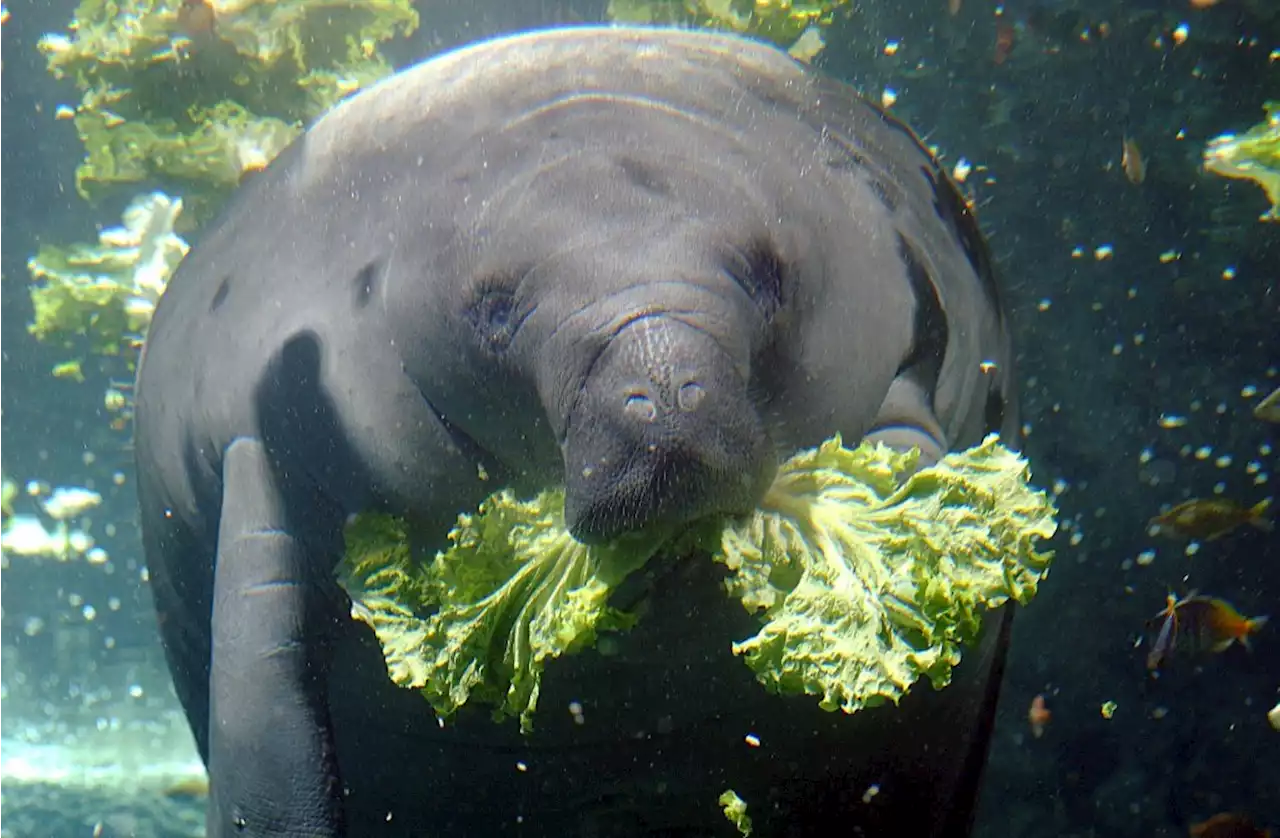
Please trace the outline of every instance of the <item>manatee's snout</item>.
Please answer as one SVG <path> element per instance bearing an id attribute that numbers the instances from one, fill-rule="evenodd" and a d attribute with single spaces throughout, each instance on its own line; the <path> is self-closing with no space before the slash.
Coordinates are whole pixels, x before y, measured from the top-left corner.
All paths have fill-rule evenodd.
<path id="1" fill-rule="evenodd" d="M 750 511 L 773 477 L 777 464 L 757 412 L 748 398 L 747 387 L 732 360 L 708 333 L 670 317 L 653 315 L 636 318 L 614 336 L 588 374 L 581 397 L 572 415 L 564 449 L 566 472 L 566 520 L 575 537 L 590 543 L 658 525 L 676 525 L 715 513 Z"/>

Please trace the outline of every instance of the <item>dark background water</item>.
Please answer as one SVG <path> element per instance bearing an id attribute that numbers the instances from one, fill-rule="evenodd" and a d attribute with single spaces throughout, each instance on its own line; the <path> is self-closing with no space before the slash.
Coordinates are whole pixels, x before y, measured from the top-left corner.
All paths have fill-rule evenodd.
<path id="1" fill-rule="evenodd" d="M 1145 523 L 1163 505 L 1216 491 L 1249 503 L 1274 493 L 1277 433 L 1251 416 L 1245 386 L 1268 392 L 1280 383 L 1280 225 L 1256 220 L 1267 204 L 1259 187 L 1203 173 L 1199 155 L 1210 136 L 1261 122 L 1263 101 L 1280 98 L 1280 14 L 1277 4 L 1225 1 L 1203 11 L 1182 2 L 982 2 L 967 0 L 953 17 L 944 2 L 864 2 L 830 32 L 818 65 L 878 98 L 887 86 L 899 93 L 894 109 L 955 163 L 961 156 L 987 168 L 969 177 L 1012 306 L 1023 386 L 1024 444 L 1040 484 L 1058 484 L 1063 527 L 1055 570 L 1034 603 L 1019 616 L 979 825 L 982 836 L 1185 836 L 1188 823 L 1225 809 L 1247 811 L 1260 822 L 1280 827 L 1280 733 L 1269 729 L 1264 713 L 1280 699 L 1280 626 L 1264 629 L 1251 653 L 1239 649 L 1150 678 L 1135 642 L 1169 590 L 1197 589 L 1232 600 L 1245 614 L 1280 613 L 1280 536 L 1246 528 L 1189 556 L 1176 543 L 1152 540 Z M 136 539 L 127 437 L 109 430 L 101 393 L 118 368 L 86 366 L 88 383 L 54 380 L 48 370 L 66 354 L 30 338 L 26 260 L 42 242 L 89 240 L 98 224 L 115 224 L 121 206 L 91 207 L 76 196 L 71 180 L 81 149 L 69 122 L 53 120 L 54 107 L 78 99 L 72 87 L 49 77 L 33 45 L 41 34 L 65 28 L 71 2 L 13 2 L 3 33 L 2 205 L 3 467 L 8 477 L 95 486 L 107 499 L 94 518 L 120 522 L 113 537 L 94 531 L 112 557 L 109 567 L 15 561 L 5 570 L 2 633 L 6 683 L 14 683 L 14 662 L 52 696 L 67 689 L 66 666 L 88 672 L 120 655 L 155 652 L 154 632 Z M 421 4 L 422 26 L 412 39 L 386 49 L 399 66 L 452 45 L 503 31 L 602 18 L 600 3 L 456 2 Z M 1137 138 L 1150 164 L 1144 184 L 1130 184 L 1120 171 L 1121 141 Z M 1054 716 L 1043 738 L 1030 737 L 1025 714 L 1033 696 L 1043 693 Z M 73 596 L 95 602 L 120 601 L 87 624 Z M 997 63 L 997 29 L 1005 24 L 1015 31 L 1012 51 Z M 65 629 L 88 637 L 69 663 Z M 1159 428 L 1161 413 L 1187 415 L 1184 428 Z M 1185 21 L 1190 37 L 1175 48 L 1169 32 Z M 27 632 L 32 615 L 60 631 Z M 1109 699 L 1118 705 L 1109 721 L 1098 710 Z M 1114 256 L 1098 262 L 1094 249 L 1110 245 Z M 1157 551 L 1149 566 L 1134 560 L 1149 548 Z M 886 40 L 901 41 L 897 55 L 884 55 Z M 1181 257 L 1165 265 L 1158 255 L 1172 249 Z"/>

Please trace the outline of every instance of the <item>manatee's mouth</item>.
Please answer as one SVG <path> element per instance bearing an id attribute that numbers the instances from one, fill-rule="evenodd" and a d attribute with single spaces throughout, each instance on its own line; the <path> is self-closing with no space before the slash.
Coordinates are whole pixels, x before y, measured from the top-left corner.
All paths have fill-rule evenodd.
<path id="1" fill-rule="evenodd" d="M 655 451 L 647 457 L 638 458 L 611 470 L 606 462 L 601 467 L 609 471 L 606 487 L 567 492 L 565 513 L 570 532 L 583 543 L 604 542 L 628 533 L 647 531 L 660 538 L 671 528 L 714 514 L 742 514 L 754 508 L 762 492 L 759 479 L 749 471 L 735 472 L 707 467 L 695 453 L 676 449 Z M 582 482 L 588 484 L 593 476 L 588 470 Z"/>
<path id="2" fill-rule="evenodd" d="M 646 315 L 629 320 L 607 343 L 591 364 L 566 434 L 563 449 L 566 473 L 566 522 L 575 536 L 585 542 L 602 542 L 626 533 L 676 526 L 717 513 L 746 512 L 753 508 L 772 478 L 776 464 L 770 444 L 735 363 L 708 333 L 682 320 L 662 315 Z"/>

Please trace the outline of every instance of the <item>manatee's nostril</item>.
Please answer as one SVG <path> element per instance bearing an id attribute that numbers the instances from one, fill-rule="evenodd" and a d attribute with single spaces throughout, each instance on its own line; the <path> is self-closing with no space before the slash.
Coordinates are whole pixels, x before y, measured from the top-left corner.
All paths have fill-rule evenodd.
<path id="1" fill-rule="evenodd" d="M 643 394 L 633 393 L 627 396 L 623 412 L 628 416 L 640 422 L 649 423 L 653 422 L 656 417 L 656 408 L 651 399 Z"/>
<path id="2" fill-rule="evenodd" d="M 703 387 L 696 382 L 688 382 L 680 387 L 677 396 L 677 403 L 680 410 L 687 411 L 691 411 L 696 410 L 705 397 L 705 391 Z"/>

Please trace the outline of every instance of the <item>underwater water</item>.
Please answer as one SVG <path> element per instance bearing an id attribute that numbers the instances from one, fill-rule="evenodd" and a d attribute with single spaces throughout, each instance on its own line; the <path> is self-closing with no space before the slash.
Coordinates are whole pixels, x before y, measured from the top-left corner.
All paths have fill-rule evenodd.
<path id="1" fill-rule="evenodd" d="M 972 202 L 996 263 L 1017 354 L 1023 453 L 1059 508 L 1053 568 L 1033 600 L 1017 612 L 974 832 L 978 836 L 1181 836 L 1222 812 L 1280 830 L 1280 709 L 1280 625 L 1236 627 L 1249 645 L 1183 635 L 1166 660 L 1149 665 L 1169 595 L 1218 597 L 1245 617 L 1280 616 L 1280 536 L 1266 525 L 1275 507 L 1247 520 L 1249 507 L 1274 495 L 1280 461 L 1279 408 L 1255 410 L 1280 382 L 1280 220 L 1262 217 L 1280 196 L 1280 128 L 1265 129 L 1267 101 L 1280 102 L 1280 7 L 1272 0 L 928 0 L 833 3 L 813 65 L 888 107 L 934 148 Z M 178 118 L 217 100 L 198 92 L 221 84 L 279 120 L 238 144 L 192 143 L 178 154 L 138 134 L 141 163 L 123 146 L 76 182 L 85 147 L 103 142 L 102 112 L 142 121 L 127 103 L 76 107 L 98 77 L 122 88 L 134 68 L 71 64 L 55 79 L 47 33 L 65 33 L 78 8 L 63 0 L 6 3 L 3 31 L 2 208 L 2 463 L 6 486 L 0 667 L 0 829 L 5 837 L 204 835 L 205 775 L 161 651 L 141 543 L 130 415 L 132 364 L 157 288 L 154 284 L 72 300 L 31 294 L 68 276 L 121 276 L 103 255 L 77 263 L 42 254 L 45 276 L 34 279 L 28 262 L 45 248 L 97 242 L 137 195 L 159 189 L 185 201 L 175 232 L 192 242 L 239 175 L 260 167 L 328 103 L 306 98 L 330 81 L 270 98 L 290 73 L 291 54 L 268 66 L 235 65 L 247 29 L 233 28 L 230 2 L 121 2 L 120 27 L 156 15 L 176 73 L 170 88 L 135 86 Z M 316 49 L 305 60 L 340 67 L 333 100 L 388 71 L 489 36 L 557 25 L 616 20 L 624 4 L 570 0 L 388 3 L 417 13 L 416 28 L 393 23 L 358 42 L 365 60 L 377 49 L 382 65 Z M 1244 166 L 1256 180 L 1206 170 L 1205 152 L 1215 138 L 1255 130 L 1260 150 Z M 1224 501 L 1193 507 L 1203 529 L 1179 535 L 1150 521 L 1192 499 Z M 316 42 L 366 23 L 335 17 L 302 33 Z M 88 21 L 106 5 L 86 0 L 78 13 Z M 138 262 L 138 241 L 119 252 Z"/>

